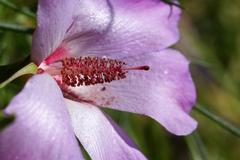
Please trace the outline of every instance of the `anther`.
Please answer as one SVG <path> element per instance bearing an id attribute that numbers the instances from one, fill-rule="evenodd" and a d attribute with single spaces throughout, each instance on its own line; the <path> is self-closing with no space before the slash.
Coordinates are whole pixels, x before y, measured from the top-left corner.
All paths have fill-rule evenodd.
<path id="1" fill-rule="evenodd" d="M 120 61 L 106 58 L 92 57 L 81 57 L 79 58 L 65 58 L 62 62 L 62 67 L 61 72 L 62 78 L 62 82 L 70 86 L 74 87 L 82 85 L 92 85 L 102 83 L 108 83 L 114 80 L 118 80 L 126 78 L 126 75 L 127 71 L 122 69 L 124 64 L 125 66 L 125 63 Z"/>
<path id="2" fill-rule="evenodd" d="M 66 58 L 61 61 L 62 63 L 61 76 L 62 74 L 62 82 L 69 86 L 75 87 L 78 86 L 83 85 L 87 85 L 85 86 L 103 83 L 110 83 L 111 81 L 124 79 L 129 70 L 149 70 L 149 66 L 143 66 L 127 68 L 125 67 L 126 63 L 121 61 L 107 58 L 93 57 L 82 57 L 78 58 Z"/>

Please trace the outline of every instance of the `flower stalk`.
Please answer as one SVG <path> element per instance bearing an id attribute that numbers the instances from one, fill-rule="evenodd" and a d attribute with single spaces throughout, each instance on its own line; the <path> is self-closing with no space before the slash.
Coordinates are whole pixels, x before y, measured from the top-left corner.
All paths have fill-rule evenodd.
<path id="1" fill-rule="evenodd" d="M 220 126 L 224 129 L 228 131 L 234 135 L 240 137 L 240 128 L 235 126 L 232 124 L 228 122 L 219 116 L 207 110 L 206 108 L 199 104 L 196 104 L 194 108 L 197 111 L 211 120 Z"/>
<path id="2" fill-rule="evenodd" d="M 18 71 L 5 81 L 0 84 L 0 89 L 4 87 L 9 83 L 19 77 L 23 75 L 30 74 L 35 74 L 37 70 L 37 66 L 33 63 L 31 63 L 29 64 Z"/>

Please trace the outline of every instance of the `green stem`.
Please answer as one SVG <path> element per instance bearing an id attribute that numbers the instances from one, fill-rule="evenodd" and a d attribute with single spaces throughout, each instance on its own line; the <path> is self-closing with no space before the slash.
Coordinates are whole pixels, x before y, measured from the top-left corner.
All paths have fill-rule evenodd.
<path id="1" fill-rule="evenodd" d="M 27 28 L 20 26 L 18 26 L 14 24 L 1 23 L 0 21 L 0 30 L 2 30 L 16 32 L 30 34 L 32 34 L 34 30 L 33 28 Z"/>
<path id="2" fill-rule="evenodd" d="M 195 130 L 195 132 L 188 136 L 187 136 L 185 140 L 186 140 L 188 147 L 191 153 L 191 155 L 193 159 L 194 160 L 207 160 L 208 158 L 207 152 L 205 146 L 202 141 L 201 138 L 197 132 Z"/>
<path id="3" fill-rule="evenodd" d="M 27 16 L 35 19 L 35 14 L 28 10 L 21 8 L 18 7 L 13 3 L 9 1 L 4 0 L 0 0 L 0 4 L 11 9 L 13 9 L 13 10 L 23 14 Z"/>
<path id="4" fill-rule="evenodd" d="M 11 76 L 11 77 L 4 81 L 5 82 L 0 83 L 0 89 L 4 87 L 12 81 L 19 77 L 23 75 L 30 74 L 36 74 L 37 70 L 37 66 L 33 63 L 31 63 L 27 65 L 19 70 Z"/>
<path id="5" fill-rule="evenodd" d="M 212 113 L 205 108 L 201 105 L 200 104 L 196 104 L 195 108 L 194 106 L 193 108 L 197 111 L 211 120 L 216 123 L 220 126 L 228 131 L 233 134 L 239 137 L 240 137 L 240 128 L 235 126 L 232 124 L 223 119 L 217 115 L 213 113 Z"/>
<path id="6" fill-rule="evenodd" d="M 200 66 L 207 68 L 211 68 L 212 67 L 211 64 L 203 60 L 193 60 L 195 59 L 191 60 L 191 64 L 193 65 Z"/>

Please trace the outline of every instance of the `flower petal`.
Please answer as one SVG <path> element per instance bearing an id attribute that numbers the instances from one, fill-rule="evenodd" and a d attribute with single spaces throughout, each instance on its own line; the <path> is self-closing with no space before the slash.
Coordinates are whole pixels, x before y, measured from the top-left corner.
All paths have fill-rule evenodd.
<path id="1" fill-rule="evenodd" d="M 76 1 L 77 0 L 68 0 L 70 1 L 62 0 L 39 0 L 38 5 L 38 9 L 37 16 L 38 24 L 35 32 L 33 36 L 32 57 L 35 62 L 39 64 L 46 56 L 54 50 L 61 44 L 67 30 L 71 24 L 73 20 L 72 18 Z"/>
<path id="2" fill-rule="evenodd" d="M 72 54 L 77 56 L 81 55 L 114 56 L 120 57 L 124 56 L 144 53 L 155 52 L 163 49 L 173 44 L 177 41 L 179 37 L 178 30 L 177 26 L 180 12 L 180 9 L 174 6 L 170 6 L 167 4 L 160 1 L 152 0 L 108 0 L 109 4 L 108 6 L 111 10 L 112 16 L 111 22 L 107 28 L 106 32 L 97 32 L 79 33 L 75 32 L 75 34 L 81 34 L 82 36 L 77 37 L 66 42 L 66 44 L 70 49 Z M 95 12 L 99 12 L 96 9 Z M 89 23 L 84 21 L 83 23 Z"/>
<path id="3" fill-rule="evenodd" d="M 38 9 L 38 25 L 33 36 L 32 58 L 38 65 L 49 55 L 58 49 L 59 47 L 58 51 L 68 51 L 64 46 L 65 41 L 79 36 L 83 33 L 85 34 L 91 32 L 99 32 L 106 28 L 110 21 L 110 11 L 107 5 L 107 1 L 97 0 L 84 1 L 74 0 L 39 0 Z"/>
<path id="4" fill-rule="evenodd" d="M 15 97 L 13 99 L 5 111 L 8 114 L 15 114 L 16 118 L 14 122 L 7 128 L 0 133 L 0 150 L 1 160 L 11 160 L 15 159 L 34 160 L 64 160 L 68 159 L 75 160 L 83 160 L 80 149 L 74 135 L 70 122 L 69 116 L 60 90 L 57 85 L 51 77 L 47 75 L 36 75 L 29 80 L 23 90 Z"/>
<path id="5" fill-rule="evenodd" d="M 151 68 L 149 71 L 138 70 L 130 71 L 125 79 L 97 85 L 77 88 L 72 88 L 79 96 L 87 101 L 92 101 L 97 105 L 124 111 L 132 112 L 147 115 L 153 118 L 163 125 L 167 130 L 177 135 L 184 135 L 189 134 L 196 128 L 197 124 L 188 114 L 192 107 L 195 101 L 195 90 L 188 67 L 188 61 L 180 54 L 176 51 L 168 49 L 157 53 L 151 53 L 134 56 L 122 59 L 125 62 L 132 67 L 147 65 Z"/>
<path id="6" fill-rule="evenodd" d="M 89 104 L 80 103 L 66 99 L 66 103 L 68 107 L 72 121 L 75 132 L 76 135 L 93 160 L 130 160 L 128 159 L 135 160 L 141 160 L 146 159 L 134 146 L 133 144 L 113 121 L 108 118 L 96 107 Z"/>

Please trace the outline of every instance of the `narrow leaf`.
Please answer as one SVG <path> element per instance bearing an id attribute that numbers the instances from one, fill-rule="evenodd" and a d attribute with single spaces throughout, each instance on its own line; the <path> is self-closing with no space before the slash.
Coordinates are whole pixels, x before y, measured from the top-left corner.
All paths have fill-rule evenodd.
<path id="1" fill-rule="evenodd" d="M 186 137 L 185 138 L 186 141 L 189 149 L 191 153 L 192 159 L 195 160 L 207 160 L 208 158 L 207 152 L 203 143 L 198 133 L 196 132 L 195 132 L 190 135 Z"/>
<path id="2" fill-rule="evenodd" d="M 28 28 L 20 26 L 13 24 L 11 24 L 0 22 L 0 30 L 9 31 L 15 32 L 28 34 L 32 34 L 34 30 L 33 28 Z"/>
<path id="3" fill-rule="evenodd" d="M 219 116 L 207 110 L 206 108 L 199 104 L 196 104 L 195 108 L 194 106 L 193 108 L 197 111 L 211 120 L 220 126 L 224 129 L 225 129 L 231 133 L 239 137 L 240 137 L 240 128 L 235 126 L 232 124 L 228 122 Z"/>
<path id="4" fill-rule="evenodd" d="M 0 0 L 0 4 L 13 10 L 23 14 L 29 17 L 34 18 L 35 18 L 35 14 L 29 10 L 21 8 L 18 7 L 18 6 L 11 2 L 6 0 Z"/>
<path id="5" fill-rule="evenodd" d="M 4 129 L 4 128 L 12 122 L 14 121 L 14 116 L 12 115 L 6 115 L 2 112 L 0 110 L 0 131 Z"/>

